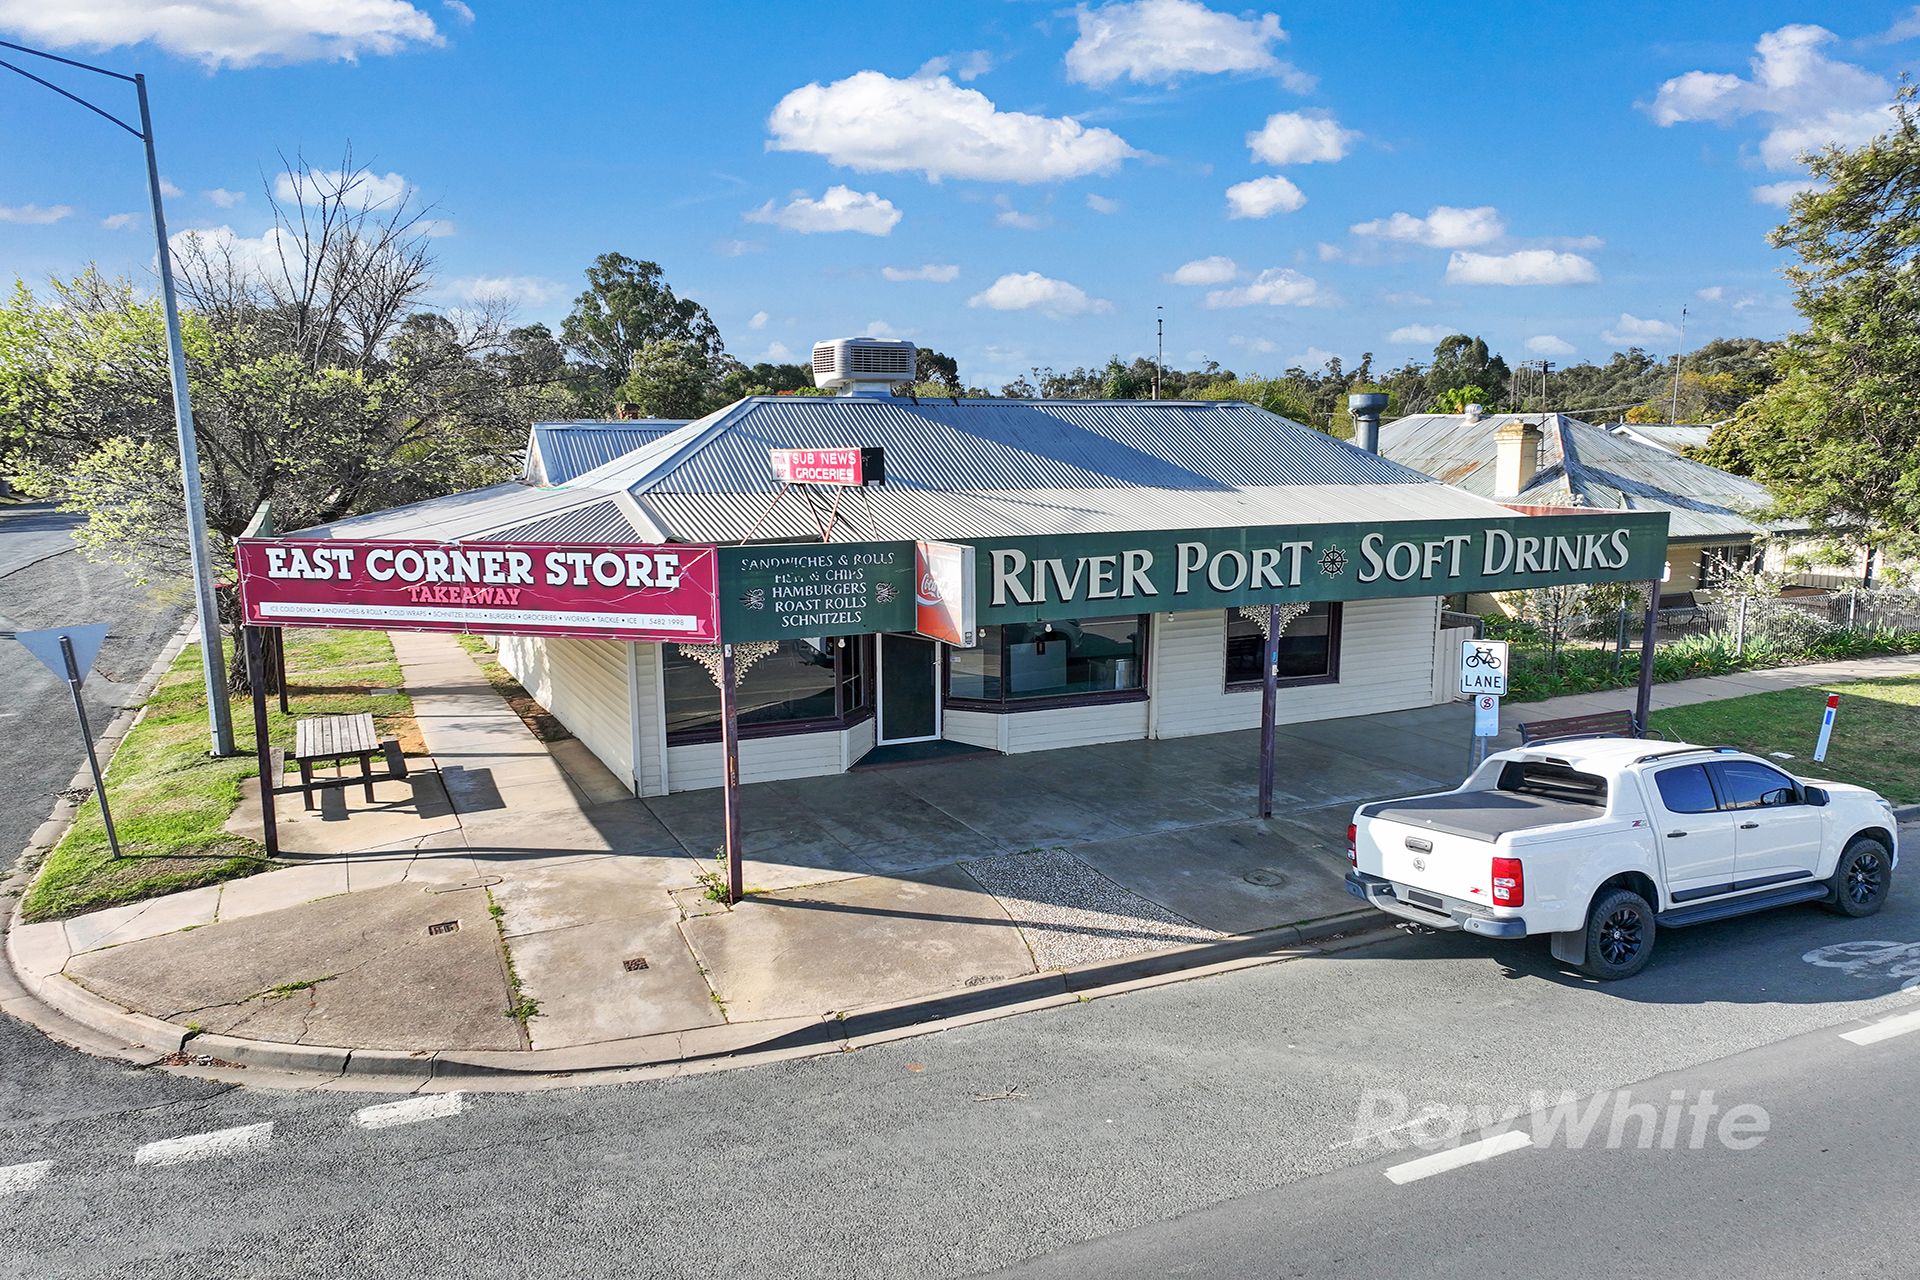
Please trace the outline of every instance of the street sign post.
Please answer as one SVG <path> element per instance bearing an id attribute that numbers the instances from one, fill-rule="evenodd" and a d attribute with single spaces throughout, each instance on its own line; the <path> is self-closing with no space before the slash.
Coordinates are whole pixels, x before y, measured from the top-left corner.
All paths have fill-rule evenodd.
<path id="1" fill-rule="evenodd" d="M 1507 641 L 1476 639 L 1462 641 L 1460 668 L 1460 691 L 1466 695 L 1490 694 L 1500 698 L 1508 693 L 1509 650 Z"/>
<path id="2" fill-rule="evenodd" d="M 15 633 L 15 638 L 56 675 L 68 682 L 112 858 L 118 860 L 120 851 L 82 694 L 82 687 L 108 632 L 108 625 L 99 623 Z"/>

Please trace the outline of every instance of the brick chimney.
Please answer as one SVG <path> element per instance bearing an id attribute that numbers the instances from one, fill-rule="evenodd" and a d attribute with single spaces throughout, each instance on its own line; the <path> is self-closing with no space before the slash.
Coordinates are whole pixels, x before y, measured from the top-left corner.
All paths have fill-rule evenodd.
<path id="1" fill-rule="evenodd" d="M 1539 452 L 1544 433 L 1541 426 L 1515 418 L 1502 423 L 1495 431 L 1496 458 L 1495 497 L 1506 498 L 1517 496 L 1533 479 L 1539 468 Z"/>

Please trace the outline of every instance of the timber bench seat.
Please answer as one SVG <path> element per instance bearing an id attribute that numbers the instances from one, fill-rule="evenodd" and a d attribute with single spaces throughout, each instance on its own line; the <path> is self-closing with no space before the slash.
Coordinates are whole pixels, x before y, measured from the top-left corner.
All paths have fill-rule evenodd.
<path id="1" fill-rule="evenodd" d="M 1630 737 L 1636 735 L 1633 712 L 1621 710 L 1526 722 L 1518 725 L 1523 746 L 1546 740 L 1578 737 L 1615 736 Z"/>
<path id="2" fill-rule="evenodd" d="M 292 756 L 299 771 L 305 807 L 312 808 L 314 787 L 348 786 L 357 780 L 345 777 L 315 781 L 313 775 L 314 765 L 357 759 L 366 800 L 373 803 L 375 777 L 371 766 L 374 755 L 382 755 L 386 768 L 385 777 L 406 778 L 408 769 L 396 739 L 379 740 L 371 713 L 352 713 L 298 719 L 296 723 L 296 741 Z M 276 777 L 285 753 L 276 751 Z"/>
<path id="3" fill-rule="evenodd" d="M 1705 622 L 1709 620 L 1706 608 L 1699 601 L 1693 591 L 1659 595 L 1656 614 L 1660 622 L 1679 623 Z"/>

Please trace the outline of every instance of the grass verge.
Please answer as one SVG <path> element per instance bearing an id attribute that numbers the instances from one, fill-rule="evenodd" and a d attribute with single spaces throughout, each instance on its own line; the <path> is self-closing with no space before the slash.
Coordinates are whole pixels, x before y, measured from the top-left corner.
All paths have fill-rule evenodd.
<path id="1" fill-rule="evenodd" d="M 455 637 L 463 649 L 475 659 L 489 683 L 503 698 L 533 734 L 542 742 L 553 742 L 571 739 L 574 735 L 549 711 L 534 699 L 519 681 L 497 659 L 497 652 L 483 637 L 461 633 Z"/>
<path id="2" fill-rule="evenodd" d="M 257 873 L 270 867 L 259 842 L 224 830 L 241 799 L 241 781 L 256 772 L 251 699 L 231 699 L 237 757 L 210 759 L 198 644 L 188 646 L 163 676 L 139 719 L 120 744 L 109 766 L 107 790 L 122 848 L 122 858 L 112 860 L 96 802 L 82 805 L 72 827 L 48 855 L 21 908 L 29 921 L 58 918 Z M 372 693 L 372 689 L 397 690 L 403 677 L 389 641 L 382 632 L 286 631 L 291 715 L 281 715 L 276 699 L 269 699 L 269 736 L 290 749 L 297 717 L 331 713 L 372 712 L 382 737 L 395 737 L 410 754 L 424 750 L 409 698 L 400 692 Z"/>
<path id="3" fill-rule="evenodd" d="M 1897 804 L 1920 802 L 1920 675 L 1775 691 L 1654 712 L 1651 726 L 1668 738 L 1705 744 L 1727 744 L 1764 756 L 1776 751 L 1791 753 L 1793 759 L 1779 762 L 1796 774 L 1871 787 Z M 1826 761 L 1817 764 L 1811 759 L 1828 693 L 1842 696 Z"/>

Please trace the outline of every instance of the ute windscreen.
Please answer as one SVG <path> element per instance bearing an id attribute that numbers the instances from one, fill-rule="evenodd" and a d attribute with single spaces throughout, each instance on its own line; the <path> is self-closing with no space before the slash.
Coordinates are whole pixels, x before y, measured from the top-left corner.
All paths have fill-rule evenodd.
<path id="1" fill-rule="evenodd" d="M 1499 791 L 1529 795 L 1604 808 L 1607 802 L 1607 783 L 1603 778 L 1578 771 L 1560 762 L 1516 760 L 1504 764 L 1498 785 Z"/>

